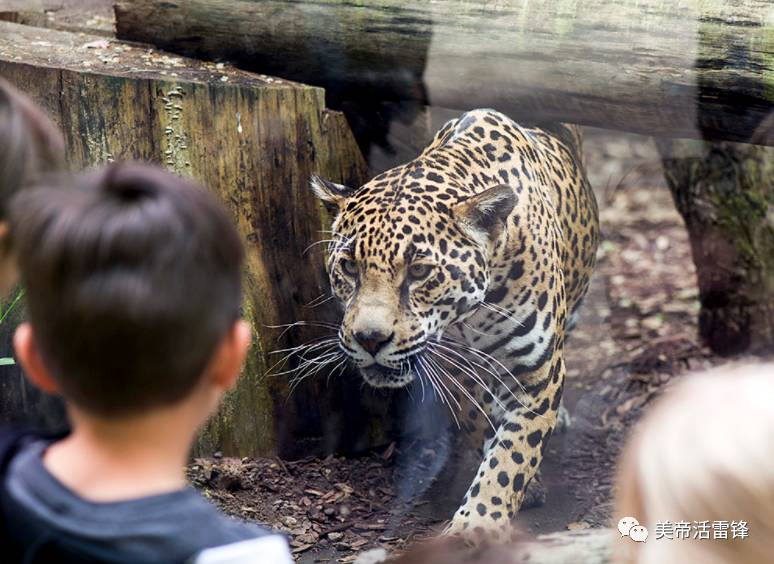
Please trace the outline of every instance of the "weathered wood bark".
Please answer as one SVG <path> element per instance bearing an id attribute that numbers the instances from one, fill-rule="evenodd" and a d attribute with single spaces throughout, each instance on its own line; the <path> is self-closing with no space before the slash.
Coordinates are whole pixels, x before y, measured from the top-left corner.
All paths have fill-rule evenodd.
<path id="1" fill-rule="evenodd" d="M 67 427 L 64 406 L 59 399 L 38 392 L 26 378 L 18 364 L 0 366 L 0 422 L 37 425 L 53 431 L 58 431 Z M 0 304 L 0 357 L 14 357 L 12 339 L 15 328 L 26 317 L 23 299 L 17 300 L 20 290 L 15 288 Z"/>
<path id="2" fill-rule="evenodd" d="M 717 143 L 688 140 L 661 140 L 657 143 L 662 155 L 665 175 L 677 207 L 684 219 L 690 236 L 694 261 L 696 265 L 701 306 L 699 328 L 703 340 L 717 353 L 728 355 L 744 352 L 774 354 L 774 149 L 748 144 Z"/>
<path id="3" fill-rule="evenodd" d="M 774 108 L 772 43 L 770 3 L 764 0 L 664 2 L 660 0 L 586 1 L 567 0 L 475 2 L 448 0 L 441 2 L 313 0 L 120 0 L 116 5 L 118 37 L 153 43 L 166 49 L 203 58 L 231 60 L 246 68 L 327 87 L 331 107 L 344 109 L 352 123 L 365 97 L 466 110 L 475 107 L 494 107 L 521 121 L 562 121 L 657 135 L 747 141 L 758 122 Z M 766 136 L 758 142 L 774 144 L 774 137 Z"/>
<path id="4" fill-rule="evenodd" d="M 322 237 L 323 213 L 307 186 L 312 173 L 355 185 L 363 182 L 365 165 L 342 114 L 325 110 L 322 89 L 207 64 L 117 42 L 100 49 L 100 38 L 0 22 L 0 74 L 36 99 L 50 113 L 65 133 L 69 161 L 73 169 L 119 159 L 143 159 L 157 162 L 178 173 L 199 179 L 218 193 L 230 209 L 247 244 L 246 314 L 253 324 L 255 342 L 243 378 L 200 440 L 200 453 L 218 450 L 237 455 L 305 452 L 366 447 L 382 441 L 394 418 L 382 416 L 395 407 L 385 399 L 361 393 L 359 380 L 353 386 L 346 377 L 326 383 L 324 377 L 307 383 L 288 399 L 288 377 L 268 378 L 264 375 L 277 358 L 268 356 L 272 349 L 297 345 L 321 334 L 312 328 L 299 328 L 278 339 L 280 331 L 266 327 L 298 320 L 336 319 L 329 302 L 313 309 L 303 307 L 327 290 L 321 250 L 304 255 L 305 247 Z"/>

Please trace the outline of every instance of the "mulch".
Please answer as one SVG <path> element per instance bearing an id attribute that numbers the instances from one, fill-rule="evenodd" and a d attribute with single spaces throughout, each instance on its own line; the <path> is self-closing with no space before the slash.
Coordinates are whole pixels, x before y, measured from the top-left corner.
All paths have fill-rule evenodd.
<path id="1" fill-rule="evenodd" d="M 310 457 L 295 461 L 272 459 L 232 458 L 196 459 L 188 468 L 188 478 L 208 498 L 229 514 L 250 521 L 255 521 L 288 534 L 293 552 L 300 555 L 314 548 L 316 552 L 337 551 L 341 562 L 353 561 L 357 553 L 373 548 L 384 547 L 394 550 L 414 541 L 434 535 L 438 524 L 413 514 L 410 507 L 401 504 L 393 484 L 400 481 L 400 467 L 394 463 L 397 445 L 392 444 L 381 452 L 354 459 L 332 456 L 322 459 Z"/>

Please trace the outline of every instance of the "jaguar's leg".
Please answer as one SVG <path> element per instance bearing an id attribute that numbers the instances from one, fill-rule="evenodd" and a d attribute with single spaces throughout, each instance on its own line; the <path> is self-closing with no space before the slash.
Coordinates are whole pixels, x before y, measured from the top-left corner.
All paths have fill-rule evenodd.
<path id="1" fill-rule="evenodd" d="M 496 538 L 510 529 L 510 521 L 524 502 L 527 487 L 537 471 L 549 438 L 555 426 L 565 372 L 560 350 L 555 350 L 552 359 L 524 380 L 530 383 L 527 389 L 530 393 L 521 397 L 521 402 L 514 401 L 509 404 L 513 409 L 506 410 L 474 479 L 445 533 L 458 534 L 467 531 L 474 533 L 487 533 Z"/>

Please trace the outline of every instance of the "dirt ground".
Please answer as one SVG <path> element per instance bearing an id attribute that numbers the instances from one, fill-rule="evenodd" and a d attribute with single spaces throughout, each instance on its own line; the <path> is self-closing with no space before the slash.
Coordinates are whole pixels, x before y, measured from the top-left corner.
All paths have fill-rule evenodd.
<path id="1" fill-rule="evenodd" d="M 516 520 L 519 527 L 531 534 L 608 525 L 616 459 L 630 429 L 651 401 L 681 374 L 722 362 L 700 346 L 696 336 L 698 305 L 695 277 L 687 235 L 664 183 L 655 147 L 649 139 L 588 129 L 585 135 L 589 174 L 598 196 L 603 232 L 596 273 L 580 321 L 568 342 L 565 402 L 574 420 L 568 431 L 553 438 L 541 471 L 549 494 L 545 506 L 523 511 Z M 350 562 L 367 549 L 383 547 L 391 551 L 438 532 L 465 490 L 466 472 L 446 484 L 447 475 L 438 476 L 437 461 L 448 446 L 448 436 L 434 441 L 401 443 L 359 458 L 309 458 L 291 462 L 265 459 L 198 459 L 189 469 L 190 480 L 226 512 L 288 533 L 295 556 L 302 562 Z M 457 465 L 474 465 L 476 460 L 456 458 Z"/>

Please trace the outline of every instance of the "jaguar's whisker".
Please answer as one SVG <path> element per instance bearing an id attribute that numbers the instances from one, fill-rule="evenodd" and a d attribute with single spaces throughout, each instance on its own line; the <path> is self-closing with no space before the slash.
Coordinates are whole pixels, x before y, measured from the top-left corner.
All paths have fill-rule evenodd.
<path id="1" fill-rule="evenodd" d="M 318 245 L 339 242 L 335 239 L 324 239 L 312 243 L 305 248 L 302 252 L 302 256 L 306 254 L 307 252 L 313 248 Z"/>
<path id="2" fill-rule="evenodd" d="M 308 378 L 317 374 L 325 367 L 340 359 L 344 355 L 341 353 L 330 353 L 333 355 L 324 362 L 316 363 L 312 369 L 291 379 L 291 387 L 289 391 L 289 395 L 292 395 L 300 383 Z M 307 370 L 311 364 L 306 364 L 302 367 L 295 368 L 295 370 Z"/>
<path id="3" fill-rule="evenodd" d="M 423 360 L 421 357 L 417 357 L 416 360 L 417 365 L 418 373 L 420 368 L 425 372 L 424 376 L 428 379 L 428 383 L 430 386 L 433 393 L 433 398 L 439 398 L 443 405 L 444 401 L 441 397 L 439 393 L 431 379 L 427 368 L 422 361 Z"/>
<path id="4" fill-rule="evenodd" d="M 327 345 L 329 346 L 338 343 L 338 339 L 333 338 L 317 339 L 309 343 L 281 351 L 272 351 L 268 354 L 281 354 L 282 352 L 286 352 L 286 354 L 271 366 L 266 372 L 267 375 L 271 375 L 272 371 L 277 367 L 282 365 L 291 357 L 295 354 L 297 354 L 302 351 L 305 353 Z"/>
<path id="5" fill-rule="evenodd" d="M 487 302 L 482 301 L 478 304 L 491 312 L 499 315 L 509 320 L 515 324 L 520 327 L 523 326 L 523 322 L 516 319 L 508 312 L 504 310 L 497 309 L 494 305 Z"/>
<path id="6" fill-rule="evenodd" d="M 494 378 L 514 399 L 519 400 L 515 393 L 506 385 L 497 372 L 471 360 L 457 351 L 444 345 L 440 342 L 434 342 L 431 346 L 440 348 L 449 353 L 454 355 L 459 358 L 469 366 L 471 372 L 478 377 L 477 383 L 482 386 L 485 391 L 492 395 L 495 400 L 502 409 L 506 409 L 499 399 L 498 395 L 493 393 L 491 389 L 483 383 L 483 379 L 475 370 L 474 366 L 483 370 Z M 461 370 L 463 369 L 458 366 Z"/>
<path id="7" fill-rule="evenodd" d="M 421 402 L 424 403 L 425 399 L 425 387 L 423 377 L 421 373 L 417 370 L 415 370 L 419 380 L 422 394 Z M 420 360 L 417 356 L 416 360 L 418 361 Z M 409 363 L 410 365 L 410 369 L 411 367 L 411 363 Z"/>
<path id="8" fill-rule="evenodd" d="M 342 360 L 334 366 L 328 374 L 326 381 L 326 386 L 329 385 L 331 377 L 338 368 L 339 372 L 335 375 L 337 376 L 343 373 L 344 368 L 348 360 L 346 356 L 342 354 Z"/>
<path id="9" fill-rule="evenodd" d="M 284 364 L 288 359 L 294 355 L 302 356 L 304 354 L 320 348 L 331 346 L 338 343 L 338 338 L 323 338 L 321 339 L 317 339 L 305 344 L 290 348 L 272 351 L 269 352 L 270 355 L 277 354 L 284 354 L 284 356 L 274 363 L 267 372 L 271 371 L 278 366 Z"/>
<path id="10" fill-rule="evenodd" d="M 275 377 L 302 371 L 312 366 L 323 365 L 327 362 L 323 362 L 319 359 L 325 358 L 327 360 L 332 355 L 343 354 L 337 351 L 330 351 L 314 359 L 304 359 L 302 363 L 297 367 L 280 372 L 267 374 L 267 376 Z"/>
<path id="11" fill-rule="evenodd" d="M 489 358 L 502 368 L 513 380 L 519 387 L 524 394 L 529 395 L 523 384 L 519 381 L 505 365 L 493 356 L 488 354 L 481 350 L 457 341 L 448 337 L 444 337 L 443 340 L 470 352 L 482 358 L 483 357 Z M 539 414 L 530 408 L 526 406 L 522 400 L 516 396 L 516 399 L 523 408 L 529 412 L 537 416 L 543 418 L 547 416 Z"/>
<path id="12" fill-rule="evenodd" d="M 312 309 L 318 307 L 323 304 L 326 303 L 331 300 L 335 299 L 335 295 L 330 295 L 324 299 L 317 301 L 310 302 L 310 303 L 305 305 L 303 306 Z"/>
<path id="13" fill-rule="evenodd" d="M 284 329 L 277 338 L 278 342 L 290 329 L 301 326 L 306 327 L 316 327 L 325 328 L 331 330 L 338 330 L 338 326 L 335 324 L 327 322 L 315 321 L 307 321 L 301 320 L 289 324 L 269 325 L 265 325 L 266 328 L 273 329 Z"/>
<path id="14" fill-rule="evenodd" d="M 496 427 L 495 427 L 486 411 L 464 386 L 455 379 L 450 373 L 439 366 L 448 380 L 456 387 L 460 390 L 460 391 L 474 406 L 484 417 L 487 421 L 492 429 L 496 431 Z M 431 354 L 435 354 L 449 363 L 449 359 L 441 355 L 436 351 L 432 351 Z M 490 395 L 492 395 L 490 391 Z"/>
<path id="15" fill-rule="evenodd" d="M 459 370 L 464 377 L 469 377 L 485 391 L 491 395 L 501 409 L 505 409 L 505 407 L 502 403 L 499 398 L 480 376 L 472 367 L 468 368 L 460 364 L 437 350 L 439 343 L 432 343 L 432 352 L 437 356 Z M 470 361 L 464 357 L 460 357 L 466 362 L 470 367 Z"/>
<path id="16" fill-rule="evenodd" d="M 426 357 L 428 364 L 432 369 L 434 375 L 432 381 L 439 391 L 442 397 L 446 397 L 444 391 L 449 394 L 446 398 L 447 405 L 457 427 L 457 428 L 461 428 L 459 420 L 451 402 L 454 401 L 457 407 L 457 411 L 461 411 L 461 406 L 444 382 L 437 370 L 439 368 L 436 362 L 430 357 Z"/>
<path id="17" fill-rule="evenodd" d="M 321 337 L 300 345 L 298 345 L 281 349 L 276 349 L 269 352 L 269 354 L 277 354 L 288 353 L 293 354 L 302 350 L 310 347 L 314 347 L 324 343 L 333 343 L 338 342 L 338 337 L 333 337 L 327 336 L 325 337 Z"/>
<path id="18" fill-rule="evenodd" d="M 465 321 L 461 321 L 462 326 L 463 325 L 475 333 L 485 336 L 490 337 L 495 337 L 499 335 L 491 334 L 487 333 L 483 331 L 477 329 Z"/>

